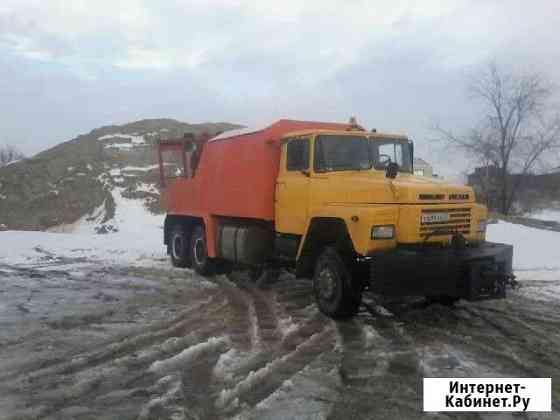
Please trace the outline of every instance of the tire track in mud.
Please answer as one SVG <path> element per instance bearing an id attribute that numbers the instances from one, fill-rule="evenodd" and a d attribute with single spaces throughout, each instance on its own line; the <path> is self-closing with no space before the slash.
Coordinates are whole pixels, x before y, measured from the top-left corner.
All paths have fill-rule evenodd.
<path id="1" fill-rule="evenodd" d="M 522 377 L 557 377 L 560 373 L 557 360 L 549 354 L 560 355 L 555 346 L 555 339 L 549 340 L 538 330 L 513 316 L 511 311 L 490 311 L 495 317 L 489 317 L 480 304 L 475 302 L 465 302 L 454 308 L 433 305 L 428 307 L 421 313 L 414 309 L 401 315 L 406 325 L 415 328 L 409 328 L 417 347 L 426 346 L 433 348 L 442 347 L 449 347 L 451 354 L 444 350 L 448 358 L 445 362 L 452 365 L 447 369 L 458 369 L 457 376 L 485 376 L 489 374 L 495 376 Z M 560 387 L 555 387 L 553 382 L 553 410 L 558 411 L 560 407 L 556 400 L 560 394 Z M 458 353 L 469 360 L 458 360 L 453 353 Z M 519 306 L 510 310 L 517 312 Z M 531 339 L 535 336 L 537 343 Z M 526 306 L 521 306 L 523 312 Z"/>
<path id="2" fill-rule="evenodd" d="M 262 339 L 259 347 L 255 347 L 251 353 L 247 354 L 235 366 L 231 367 L 228 376 L 233 380 L 241 380 L 252 372 L 257 371 L 276 359 L 280 358 L 293 351 L 316 332 L 324 328 L 328 321 L 314 306 L 310 312 L 309 305 L 294 311 L 292 314 L 297 320 L 288 331 L 282 332 L 280 326 L 280 317 L 287 316 L 286 309 L 277 303 L 277 283 L 268 290 L 263 290 L 263 288 L 247 282 L 240 282 L 239 287 L 249 295 L 255 303 L 256 324 L 259 328 Z M 307 291 L 307 284 L 305 290 Z"/>
<path id="3" fill-rule="evenodd" d="M 339 357 L 336 363 L 341 383 L 337 398 L 333 404 L 327 419 L 335 420 L 339 419 L 392 418 L 414 418 L 418 416 L 420 402 L 418 393 L 423 371 L 421 361 L 413 340 L 399 320 L 384 311 L 371 311 L 374 307 L 367 304 L 368 313 L 362 313 L 350 320 L 337 322 L 336 326 L 339 337 L 338 349 Z M 386 403 L 379 404 L 380 399 Z"/>
<path id="4" fill-rule="evenodd" d="M 180 333 L 191 324 L 202 320 L 202 315 L 199 311 L 204 307 L 213 303 L 217 298 L 211 297 L 184 311 L 170 321 L 144 327 L 144 332 L 111 340 L 100 345 L 98 350 L 82 354 L 68 354 L 64 358 L 71 361 L 61 363 L 57 360 L 52 363 L 48 361 L 42 361 L 42 366 L 38 369 L 18 371 L 7 375 L 0 376 L 0 381 L 6 381 L 26 375 L 28 379 L 35 379 L 45 375 L 62 374 L 69 374 L 85 367 L 90 367 L 134 351 L 157 341 Z M 225 306 L 225 302 L 218 304 L 218 309 Z"/>
<path id="5" fill-rule="evenodd" d="M 216 402 L 216 407 L 223 416 L 233 417 L 246 407 L 253 407 L 265 399 L 281 386 L 283 382 L 299 372 L 315 359 L 333 347 L 335 342 L 335 336 L 332 326 L 327 326 L 300 342 L 293 350 L 281 355 L 277 354 L 261 368 L 251 371 L 230 388 L 222 390 Z"/>
<path id="6" fill-rule="evenodd" d="M 217 283 L 226 294 L 229 302 L 234 311 L 233 325 L 227 326 L 230 330 L 230 335 L 233 347 L 246 351 L 259 348 L 261 346 L 262 340 L 257 311 L 254 298 L 224 276 L 215 276 L 212 280 L 216 285 Z"/>
<path id="7" fill-rule="evenodd" d="M 110 355 L 105 354 L 82 357 L 77 364 L 64 365 L 53 371 L 42 372 L 40 377 L 25 378 L 26 382 L 31 383 L 35 396 L 41 400 L 43 408 L 38 417 L 50 416 L 66 407 L 85 403 L 89 407 L 91 400 L 116 390 L 139 389 L 142 395 L 146 394 L 145 389 L 154 382 L 154 376 L 161 368 L 157 361 L 161 359 L 171 364 L 188 358 L 189 350 L 195 348 L 210 336 L 222 333 L 224 326 L 220 320 L 210 321 L 206 320 L 202 327 L 184 336 L 186 324 L 180 323 L 161 333 L 140 336 L 132 343 L 127 343 L 126 348 L 118 347 Z M 157 342 L 170 334 L 172 335 L 161 344 Z M 150 339 L 149 343 L 145 341 L 146 337 Z M 218 306 L 216 312 L 221 311 Z M 212 315 L 208 311 L 205 315 Z"/>
<path id="8" fill-rule="evenodd" d="M 205 279 L 217 286 L 191 294 L 192 290 L 180 291 L 181 299 L 172 299 L 172 305 L 179 306 L 184 301 L 197 306 L 181 310 L 168 321 L 150 324 L 125 336 L 114 337 L 86 351 L 74 351 L 4 375 L 0 378 L 10 391 L 25 392 L 31 410 L 18 413 L 13 418 L 99 418 L 110 414 L 120 419 L 200 418 L 213 419 L 258 415 L 266 404 L 282 395 L 296 396 L 300 390 L 286 391 L 296 379 L 319 383 L 327 372 L 330 377 L 328 393 L 306 393 L 304 405 L 315 398 L 325 398 L 323 412 L 331 420 L 355 418 L 422 418 L 421 400 L 421 377 L 432 371 L 464 374 L 465 370 L 448 370 L 439 360 L 454 352 L 467 354 L 476 366 L 465 366 L 468 374 L 476 373 L 486 366 L 495 366 L 497 374 L 522 372 L 522 376 L 551 376 L 543 367 L 550 364 L 553 376 L 559 377 L 559 338 L 551 334 L 560 321 L 553 313 L 558 308 L 514 294 L 510 302 L 488 307 L 478 303 L 461 303 L 453 309 L 437 305 L 425 306 L 403 300 L 385 305 L 392 313 L 372 304 L 352 320 L 335 322 L 322 315 L 315 306 L 310 281 L 292 279 L 259 286 L 246 282 L 234 283 L 221 276 Z M 158 292 L 179 293 L 164 278 L 161 289 L 154 289 L 154 302 L 159 302 Z M 155 278 L 158 271 L 137 274 Z M 131 276 L 134 270 L 122 270 L 121 276 Z M 549 359 L 541 359 L 541 352 L 549 354 Z M 458 415 L 452 418 L 482 418 Z"/>
<path id="9" fill-rule="evenodd" d="M 258 341 L 257 345 L 265 349 L 273 348 L 281 338 L 281 334 L 278 321 L 277 316 L 270 302 L 256 286 L 246 282 L 238 283 L 238 287 L 245 292 L 250 300 L 254 310 L 250 315 L 254 317 L 256 325 L 255 326 L 258 331 Z"/>

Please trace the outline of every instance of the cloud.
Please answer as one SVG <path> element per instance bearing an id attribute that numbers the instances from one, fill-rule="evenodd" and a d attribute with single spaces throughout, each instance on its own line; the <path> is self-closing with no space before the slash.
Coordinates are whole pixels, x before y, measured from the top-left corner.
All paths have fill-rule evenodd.
<path id="1" fill-rule="evenodd" d="M 456 0 L 410 1 L 261 0 L 257 1 L 227 0 L 158 1 L 138 0 L 1 0 L 0 5 L 0 95 L 1 128 L 5 137 L 22 139 L 26 154 L 100 125 L 146 117 L 169 116 L 189 121 L 222 120 L 248 124 L 265 123 L 280 117 L 344 120 L 354 114 L 369 127 L 408 133 L 419 142 L 417 150 L 430 157 L 438 147 L 429 142 L 431 121 L 436 118 L 452 128 L 468 126 L 477 111 L 464 94 L 466 75 L 491 57 L 507 65 L 545 73 L 558 82 L 560 51 L 554 47 L 560 22 L 560 2 Z M 42 127 L 39 133 L 28 125 L 30 117 Z"/>

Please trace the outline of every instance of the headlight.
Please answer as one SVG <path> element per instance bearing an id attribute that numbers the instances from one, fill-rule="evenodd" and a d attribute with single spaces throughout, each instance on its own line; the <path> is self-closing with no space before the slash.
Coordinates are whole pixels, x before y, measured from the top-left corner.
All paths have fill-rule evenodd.
<path id="1" fill-rule="evenodd" d="M 395 234 L 395 229 L 394 225 L 383 225 L 379 226 L 374 226 L 371 231 L 371 238 L 374 239 L 390 239 L 394 238 Z"/>
<path id="2" fill-rule="evenodd" d="M 478 223 L 477 232 L 480 233 L 485 233 L 486 231 L 487 225 L 487 221 L 485 220 L 480 220 Z"/>

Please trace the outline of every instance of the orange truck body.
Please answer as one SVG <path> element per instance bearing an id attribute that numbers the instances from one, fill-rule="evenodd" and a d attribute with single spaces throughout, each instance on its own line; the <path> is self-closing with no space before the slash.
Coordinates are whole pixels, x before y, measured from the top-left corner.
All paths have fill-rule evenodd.
<path id="1" fill-rule="evenodd" d="M 168 215 L 187 215 L 200 217 L 204 220 L 206 228 L 208 253 L 209 257 L 216 257 L 216 222 L 222 216 L 274 221 L 274 198 L 276 182 L 279 170 L 280 154 L 280 138 L 288 133 L 307 129 L 350 130 L 352 125 L 336 123 L 292 120 L 282 119 L 263 129 L 242 134 L 231 133 L 227 132 L 205 143 L 201 159 L 196 170 L 196 176 L 192 178 L 180 177 L 168 185 L 166 193 L 166 205 Z"/>

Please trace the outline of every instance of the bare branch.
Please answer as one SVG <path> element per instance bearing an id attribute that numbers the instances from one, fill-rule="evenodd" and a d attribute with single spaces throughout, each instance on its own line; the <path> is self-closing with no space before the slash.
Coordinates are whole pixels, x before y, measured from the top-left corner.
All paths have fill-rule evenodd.
<path id="1" fill-rule="evenodd" d="M 549 112 L 551 108 L 550 100 L 553 92 L 552 85 L 539 74 L 512 74 L 501 71 L 495 62 L 491 62 L 480 72 L 471 79 L 468 88 L 471 97 L 480 101 L 483 106 L 479 125 L 464 135 L 459 136 L 438 126 L 434 128 L 440 139 L 449 144 L 460 148 L 474 156 L 479 164 L 494 166 L 499 176 L 501 211 L 505 213 L 509 212 L 518 187 L 517 182 L 511 183 L 509 179 L 513 171 L 523 175 L 530 173 L 539 165 L 546 161 L 551 151 L 560 150 L 560 120 L 558 116 L 551 117 Z"/>
<path id="2" fill-rule="evenodd" d="M 20 151 L 13 146 L 9 145 L 1 146 L 0 144 L 0 167 L 4 166 L 14 161 L 21 160 L 24 156 Z"/>

